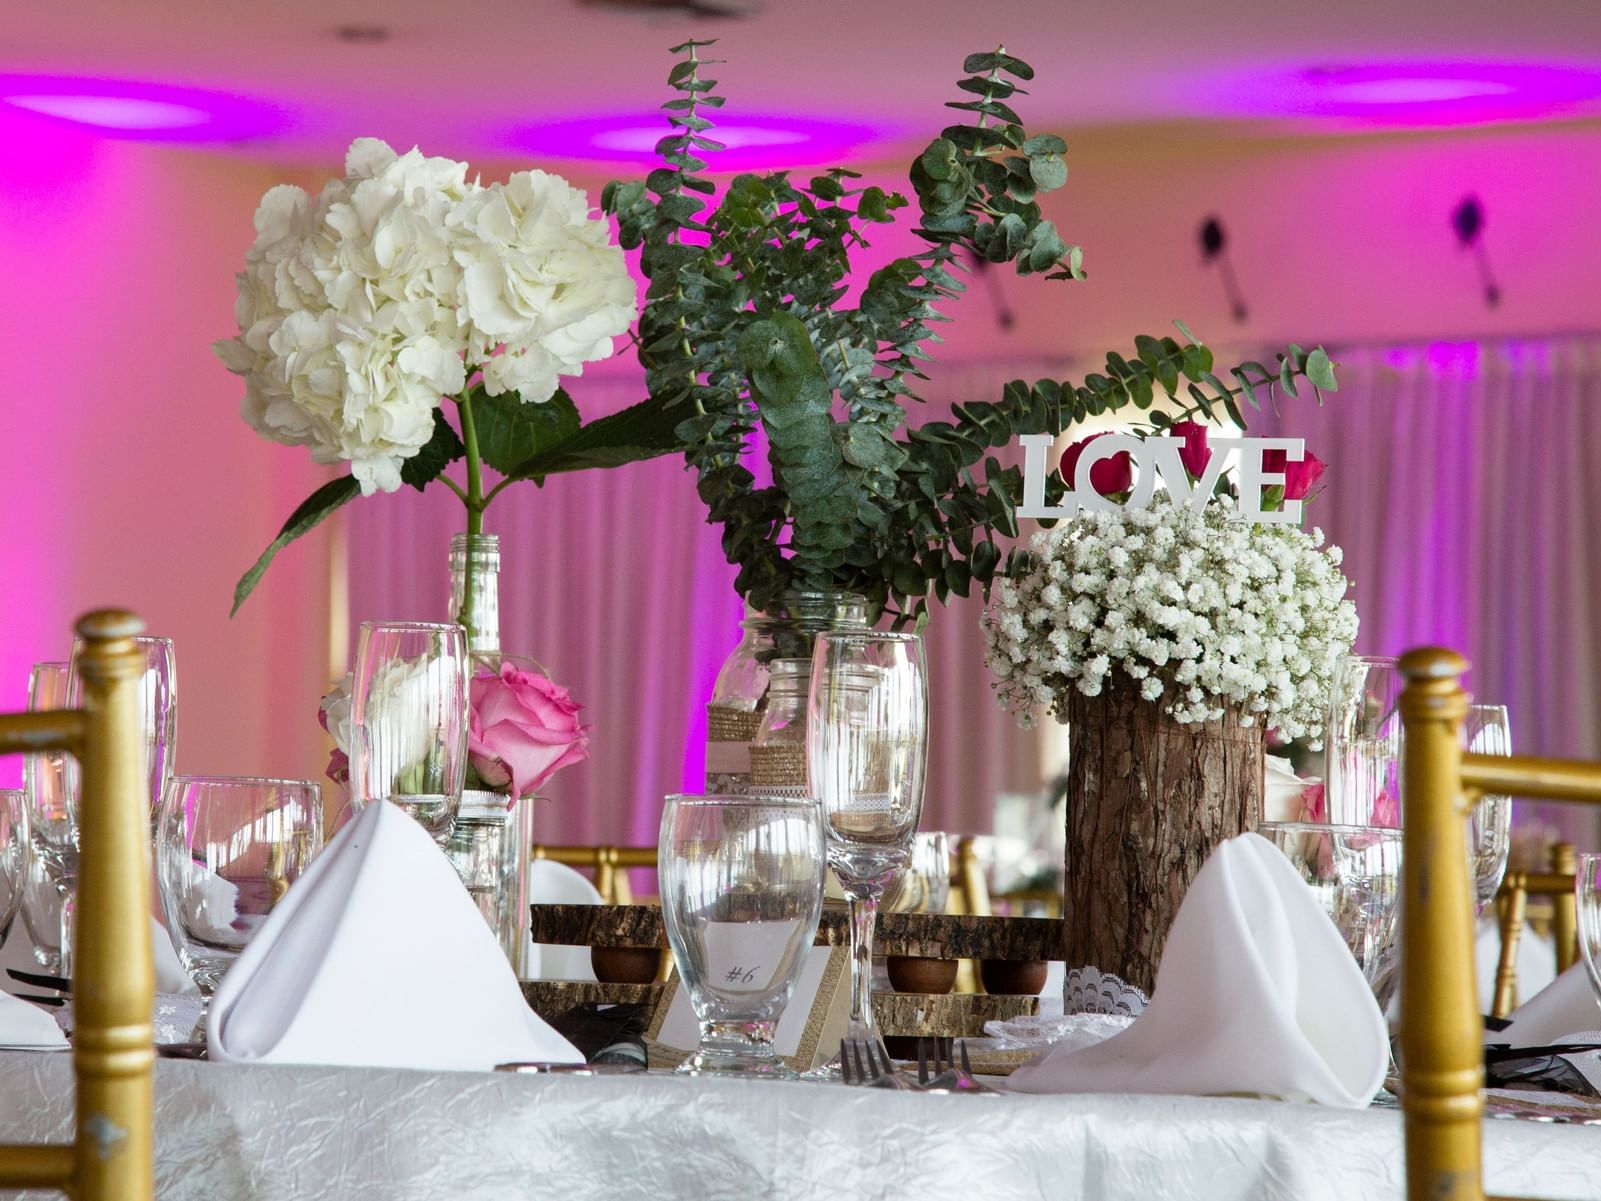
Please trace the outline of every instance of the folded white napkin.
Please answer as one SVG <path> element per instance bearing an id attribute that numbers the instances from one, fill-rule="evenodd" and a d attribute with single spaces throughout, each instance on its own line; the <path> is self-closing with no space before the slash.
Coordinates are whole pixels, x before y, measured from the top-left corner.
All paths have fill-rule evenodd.
<path id="1" fill-rule="evenodd" d="M 151 935 L 157 991 L 161 993 L 178 994 L 197 994 L 199 990 L 181 962 L 172 941 L 171 935 L 165 926 L 151 917 Z"/>
<path id="2" fill-rule="evenodd" d="M 1012 1074 L 1010 1086 L 1022 1092 L 1121 1092 L 1181 1094 L 1256 1094 L 1349 1107 L 1365 1107 L 1381 1085 L 1388 1060 L 1387 1031 L 1375 1000 L 1345 942 L 1298 873 L 1273 845 L 1248 833 L 1220 845 L 1197 875 L 1173 923 L 1148 1006 L 1127 1030 L 1095 1046 L 1072 1051 L 1053 1051 Z"/>
<path id="3" fill-rule="evenodd" d="M 1582 961 L 1575 963 L 1511 1014 L 1506 1029 L 1486 1034 L 1486 1041 L 1518 1047 L 1550 1045 L 1577 1033 L 1601 1030 L 1601 1004 Z"/>
<path id="4" fill-rule="evenodd" d="M 535 859 L 529 865 L 529 899 L 531 904 L 567 904 L 600 905 L 604 900 L 590 880 L 569 866 L 546 859 Z M 595 981 L 595 977 L 588 948 L 531 943 L 525 954 L 526 973 L 530 979 Z"/>
<path id="5" fill-rule="evenodd" d="M 52 1015 L 40 1007 L 0 991 L 0 1049 L 62 1049 L 68 1045 L 63 1033 Z"/>
<path id="6" fill-rule="evenodd" d="M 374 803 L 353 820 L 291 888 L 222 980 L 210 1008 L 208 1051 L 214 1060 L 486 1071 L 505 1061 L 580 1062 L 583 1056 L 527 1007 L 505 955 L 447 859 L 417 822 L 389 803 Z"/>

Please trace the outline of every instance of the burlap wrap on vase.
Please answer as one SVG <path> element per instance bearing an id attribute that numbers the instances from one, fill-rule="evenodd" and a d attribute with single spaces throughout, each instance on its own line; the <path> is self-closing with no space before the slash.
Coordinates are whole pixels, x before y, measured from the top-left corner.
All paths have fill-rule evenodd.
<path id="1" fill-rule="evenodd" d="M 1096 976 L 1114 975 L 1148 997 L 1170 925 L 1192 880 L 1217 844 L 1256 826 L 1262 817 L 1264 739 L 1261 725 L 1242 729 L 1233 713 L 1208 723 L 1181 724 L 1159 712 L 1157 703 L 1139 698 L 1136 684 L 1119 676 L 1097 698 L 1073 694 L 1069 711 L 1070 752 L 1066 804 L 1065 902 L 1065 960 L 1069 974 L 1068 1009 L 1116 1010 L 1115 986 L 1096 986 Z M 1086 978 L 1102 1000 L 1084 996 Z"/>

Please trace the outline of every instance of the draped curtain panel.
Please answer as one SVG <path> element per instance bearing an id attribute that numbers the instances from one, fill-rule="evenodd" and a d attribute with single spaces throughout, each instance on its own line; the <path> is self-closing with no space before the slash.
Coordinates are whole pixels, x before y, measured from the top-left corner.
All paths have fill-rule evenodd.
<path id="1" fill-rule="evenodd" d="M 594 725 L 589 761 L 557 774 L 536 820 L 540 841 L 654 846 L 663 795 L 703 787 L 704 707 L 723 659 L 739 639 L 742 608 L 732 586 L 734 576 L 680 456 L 551 479 L 541 488 L 521 483 L 494 502 L 485 527 L 502 538 L 501 621 L 503 649 L 534 656 L 585 705 L 584 717 Z M 981 603 L 976 596 L 935 609 L 926 637 L 932 691 L 931 750 L 923 829 L 989 833 L 993 798 L 999 792 L 1035 792 L 1041 787 L 1038 734 L 1023 732 L 993 701 L 978 624 Z M 448 545 L 451 534 L 465 528 L 462 507 L 441 487 L 422 494 L 409 490 L 360 501 L 346 508 L 352 655 L 356 627 L 362 619 L 443 619 L 448 600 Z M 1005 377 L 1061 373 L 1061 365 L 1020 365 L 981 364 L 951 365 L 929 389 L 929 407 L 912 416 L 920 423 L 953 401 L 996 398 Z M 584 378 L 572 390 L 587 418 L 615 410 L 643 396 L 637 375 Z"/>
<path id="2" fill-rule="evenodd" d="M 1601 502 L 1601 337 L 1588 336 L 1334 350 L 1341 386 L 1320 410 L 1306 400 L 1282 400 L 1278 412 L 1253 419 L 1252 432 L 1299 436 L 1329 467 L 1325 490 L 1308 506 L 1308 520 L 1344 549 L 1361 623 L 1358 652 L 1393 655 L 1425 643 L 1459 648 L 1474 665 L 1466 683 L 1479 701 L 1508 705 L 1515 751 L 1601 759 L 1601 636 L 1595 603 L 1601 598 L 1601 549 L 1593 530 Z M 1571 807 L 1540 806 L 1537 815 L 1587 846 L 1595 824 Z"/>

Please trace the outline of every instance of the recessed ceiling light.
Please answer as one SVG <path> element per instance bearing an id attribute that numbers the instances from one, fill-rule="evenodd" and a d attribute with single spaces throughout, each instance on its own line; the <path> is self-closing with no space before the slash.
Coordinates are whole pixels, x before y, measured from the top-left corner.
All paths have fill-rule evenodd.
<path id="1" fill-rule="evenodd" d="M 710 171 L 731 171 L 840 163 L 859 156 L 865 147 L 887 136 L 889 131 L 847 121 L 771 113 L 736 116 L 730 113 L 728 120 L 705 132 L 705 136 L 722 144 L 724 149 L 702 153 Z M 607 162 L 655 162 L 655 145 L 674 131 L 663 116 L 628 114 L 525 126 L 510 132 L 504 140 L 519 150 L 553 158 Z"/>
<path id="2" fill-rule="evenodd" d="M 273 132 L 284 124 L 283 114 L 264 103 L 236 96 L 162 84 L 88 78 L 0 75 L 0 103 L 29 113 L 67 123 L 110 137 L 166 141 L 237 141 Z"/>

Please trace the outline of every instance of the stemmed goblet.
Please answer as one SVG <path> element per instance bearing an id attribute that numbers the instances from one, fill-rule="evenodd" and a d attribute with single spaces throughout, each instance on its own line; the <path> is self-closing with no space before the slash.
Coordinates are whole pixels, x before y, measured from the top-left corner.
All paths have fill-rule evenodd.
<path id="1" fill-rule="evenodd" d="M 143 757 L 148 780 L 150 813 L 154 814 L 161 801 L 167 780 L 173 773 L 175 760 L 177 711 L 175 657 L 173 640 L 163 637 L 139 636 L 132 640 L 145 661 L 138 689 Z M 83 705 L 82 681 L 76 669 L 80 645 L 75 642 L 67 680 L 66 707 L 77 708 Z M 68 805 L 75 823 L 79 786 L 76 763 L 69 756 L 66 788 Z"/>
<path id="2" fill-rule="evenodd" d="M 818 635 L 813 658 L 807 737 L 807 758 L 811 792 L 822 804 L 827 833 L 828 861 L 849 901 L 852 960 L 849 1038 L 879 1041 L 871 1005 L 872 952 L 877 910 L 885 889 L 906 867 L 923 800 L 927 736 L 927 684 L 922 639 L 913 633 L 829 632 Z"/>
<path id="3" fill-rule="evenodd" d="M 205 997 L 212 995 L 220 979 L 269 914 L 322 848 L 322 813 L 319 786 L 313 781 L 178 775 L 171 778 L 156 818 L 156 866 L 164 923 L 180 960 Z"/>
<path id="4" fill-rule="evenodd" d="M 27 883 L 32 851 L 30 843 L 28 815 L 24 791 L 16 789 L 0 789 L 0 946 L 4 946 L 20 908 L 23 892 Z"/>
<path id="5" fill-rule="evenodd" d="M 658 861 L 664 924 L 673 956 L 700 1023 L 699 1047 L 678 1070 L 687 1074 L 732 1074 L 787 1078 L 796 1075 L 775 1052 L 774 1035 L 812 945 L 821 911 L 825 857 L 822 815 L 817 801 L 808 797 L 674 795 L 668 798 L 661 823 Z"/>
<path id="6" fill-rule="evenodd" d="M 450 839 L 459 809 L 467 759 L 468 703 L 468 661 L 464 630 L 456 623 L 362 622 L 356 655 L 351 711 L 354 747 L 351 756 L 351 805 L 356 812 L 372 801 L 391 801 L 419 822 L 442 847 Z"/>
<path id="7" fill-rule="evenodd" d="M 1578 941 L 1581 955 L 1598 1004 L 1601 1004 L 1601 854 L 1586 853 L 1578 856 L 1575 884 Z"/>
<path id="8" fill-rule="evenodd" d="M 1505 873 L 1509 853 L 1512 799 L 1502 795 L 1482 795 L 1468 816 L 1470 863 L 1474 873 L 1477 910 L 1480 915 L 1495 898 Z M 1473 754 L 1507 756 L 1512 753 L 1508 712 L 1504 705 L 1471 704 L 1460 731 L 1463 750 Z"/>

